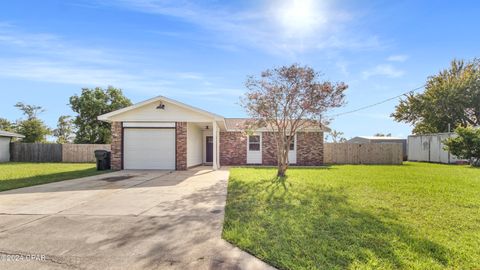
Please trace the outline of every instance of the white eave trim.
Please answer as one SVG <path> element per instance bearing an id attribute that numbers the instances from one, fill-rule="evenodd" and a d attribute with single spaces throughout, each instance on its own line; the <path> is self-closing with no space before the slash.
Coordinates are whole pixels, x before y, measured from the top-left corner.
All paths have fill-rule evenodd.
<path id="1" fill-rule="evenodd" d="M 101 121 L 110 121 L 110 117 L 129 111 L 154 102 L 161 101 L 165 101 L 186 109 L 188 109 L 201 114 L 206 115 L 212 118 L 217 121 L 222 121 L 225 117 L 191 106 L 186 104 L 172 99 L 167 98 L 163 96 L 158 96 L 153 98 L 137 103 L 128 107 L 121 109 L 108 113 L 98 116 L 97 119 Z"/>
<path id="2" fill-rule="evenodd" d="M 175 122 L 123 122 L 123 127 L 143 127 L 162 128 L 175 128 L 176 125 Z"/>

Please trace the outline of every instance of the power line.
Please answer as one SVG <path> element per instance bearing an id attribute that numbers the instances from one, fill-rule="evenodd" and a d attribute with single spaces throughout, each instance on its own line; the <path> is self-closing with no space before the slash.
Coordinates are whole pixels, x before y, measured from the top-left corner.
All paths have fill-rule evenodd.
<path id="1" fill-rule="evenodd" d="M 383 100 L 376 103 L 361 107 L 353 110 L 331 115 L 328 117 L 335 117 L 342 116 L 348 114 L 349 114 L 363 110 L 376 106 L 380 105 L 387 102 L 401 97 L 407 94 L 415 92 L 425 87 L 425 85 L 423 85 L 403 93 L 399 95 Z"/>

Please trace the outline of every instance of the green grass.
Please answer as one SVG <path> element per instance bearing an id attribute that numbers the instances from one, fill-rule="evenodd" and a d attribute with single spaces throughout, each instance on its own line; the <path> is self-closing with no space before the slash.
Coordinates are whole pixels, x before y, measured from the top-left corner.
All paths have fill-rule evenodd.
<path id="1" fill-rule="evenodd" d="M 71 179 L 88 176 L 99 174 L 106 171 L 97 171 L 95 164 L 89 163 L 24 163 L 10 162 L 8 163 L 0 163 L 0 191 L 8 190 L 18 188 Z"/>
<path id="2" fill-rule="evenodd" d="M 285 269 L 480 269 L 480 170 L 471 167 L 420 163 L 407 163 L 399 166 L 377 165 L 356 165 L 334 166 L 321 169 L 305 168 L 290 168 L 285 179 L 279 180 L 274 178 L 276 170 L 272 168 L 232 168 L 230 174 L 223 238 L 278 268 Z"/>

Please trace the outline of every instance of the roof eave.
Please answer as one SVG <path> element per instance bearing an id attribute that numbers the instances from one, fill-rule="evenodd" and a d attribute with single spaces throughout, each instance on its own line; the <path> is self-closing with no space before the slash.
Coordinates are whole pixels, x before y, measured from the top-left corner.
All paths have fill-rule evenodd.
<path id="1" fill-rule="evenodd" d="M 225 118 L 223 116 L 212 113 L 199 108 L 194 107 L 178 101 L 162 96 L 158 96 L 135 104 L 115 111 L 98 116 L 97 118 L 99 121 L 112 122 L 111 117 L 140 107 L 157 101 L 163 100 L 178 106 L 198 112 L 211 117 L 216 121 L 221 121 Z"/>

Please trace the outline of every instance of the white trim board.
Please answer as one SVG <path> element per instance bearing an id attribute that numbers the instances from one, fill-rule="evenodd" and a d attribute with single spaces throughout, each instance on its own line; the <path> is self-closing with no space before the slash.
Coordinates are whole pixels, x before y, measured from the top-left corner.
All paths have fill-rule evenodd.
<path id="1" fill-rule="evenodd" d="M 169 128 L 175 128 L 176 124 L 173 122 L 123 122 L 123 127 L 150 127 Z"/>

